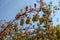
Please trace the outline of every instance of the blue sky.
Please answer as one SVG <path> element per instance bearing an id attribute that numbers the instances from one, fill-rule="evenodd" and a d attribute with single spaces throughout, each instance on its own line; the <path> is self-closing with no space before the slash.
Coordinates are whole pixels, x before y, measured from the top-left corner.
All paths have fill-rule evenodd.
<path id="1" fill-rule="evenodd" d="M 25 5 L 30 5 L 34 3 L 34 0 L 33 1 L 31 0 L 30 1 L 28 0 L 24 1 L 26 0 L 0 0 L 0 17 L 3 21 L 5 19 L 9 20 L 13 19 L 20 9 L 25 7 Z M 35 0 L 35 2 L 36 2 L 36 1 Z"/>
<path id="2" fill-rule="evenodd" d="M 15 16 L 19 11 L 20 9 L 25 7 L 25 5 L 29 5 L 27 6 L 32 5 L 32 7 L 35 2 L 36 4 L 36 0 L 0 0 L 0 19 L 5 20 L 13 20 Z M 56 15 L 57 16 L 53 17 L 53 21 L 54 25 L 59 24 L 60 24 L 60 20 L 59 15 L 60 17 L 60 12 L 59 11 L 55 13 Z M 59 3 L 56 3 L 60 1 L 58 0 L 48 0 L 48 1 L 44 0 L 48 3 L 50 1 L 53 1 L 53 4 L 56 5 Z M 56 20 L 58 16 L 59 20 L 57 23 Z"/>

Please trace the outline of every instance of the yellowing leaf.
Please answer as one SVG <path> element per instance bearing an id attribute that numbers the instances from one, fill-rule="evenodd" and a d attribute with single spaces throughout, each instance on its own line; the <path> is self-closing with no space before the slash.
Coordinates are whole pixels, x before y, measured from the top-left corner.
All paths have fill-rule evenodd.
<path id="1" fill-rule="evenodd" d="M 24 23 L 24 19 L 21 19 L 20 23 L 21 27 Z"/>
<path id="2" fill-rule="evenodd" d="M 30 22 L 30 17 L 28 17 L 26 21 L 26 24 L 29 24 Z"/>

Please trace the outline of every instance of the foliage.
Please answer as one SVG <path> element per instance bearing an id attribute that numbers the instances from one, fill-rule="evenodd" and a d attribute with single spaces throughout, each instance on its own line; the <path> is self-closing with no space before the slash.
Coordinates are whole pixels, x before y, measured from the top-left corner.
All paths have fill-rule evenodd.
<path id="1" fill-rule="evenodd" d="M 52 2 L 50 2 L 50 4 L 46 5 L 46 3 L 45 2 L 43 2 L 43 0 L 38 0 L 38 1 L 41 7 L 37 8 L 37 6 L 36 3 L 34 4 L 34 8 L 32 8 L 32 6 L 30 6 L 30 9 L 28 8 L 28 6 L 25 6 L 25 9 L 24 9 L 25 11 L 24 11 L 21 9 L 20 12 L 16 15 L 15 19 L 13 21 L 9 21 L 8 25 L 6 26 L 6 28 L 4 28 L 5 27 L 4 24 L 2 28 L 3 28 L 3 30 L 1 30 L 1 32 L 0 32 L 0 40 L 60 40 L 60 25 L 56 25 L 56 26 L 51 25 L 52 24 L 52 20 L 50 16 L 51 16 L 51 7 L 52 7 Z M 41 12 L 42 10 L 43 14 L 42 17 L 40 17 L 39 12 Z M 59 8 L 56 6 L 53 7 L 54 8 L 54 10 L 58 10 Z M 34 24 L 35 22 L 39 22 L 34 25 L 32 24 L 32 21 Z M 32 30 L 32 32 L 29 31 L 28 33 L 28 30 L 31 29 Z M 26 24 L 26 27 L 24 28 L 24 24 Z M 31 25 L 28 28 L 27 25 Z M 35 28 L 35 25 L 39 25 Z M 32 16 L 32 17 L 28 15 L 31 14 Z M 18 23 L 16 21 L 21 21 Z M 35 13 L 35 12 L 37 12 Z M 28 14 L 28 13 L 30 13 Z M 21 24 L 19 25 L 19 24 Z M 21 27 L 21 26 L 23 26 Z M 42 27 L 44 27 L 42 28 Z M 34 13 L 34 14 L 33 13 Z M 32 27 L 31 26 L 32 26 Z M 20 28 L 19 28 L 20 27 Z M 32 30 L 33 29 L 33 30 Z"/>

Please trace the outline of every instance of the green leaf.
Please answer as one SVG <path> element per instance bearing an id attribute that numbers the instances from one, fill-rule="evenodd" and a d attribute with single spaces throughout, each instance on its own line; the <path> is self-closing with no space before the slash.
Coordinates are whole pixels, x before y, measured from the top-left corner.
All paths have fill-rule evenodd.
<path id="1" fill-rule="evenodd" d="M 16 40 L 15 35 L 14 37 L 13 35 L 12 40 Z"/>
<path id="2" fill-rule="evenodd" d="M 38 21 L 40 16 L 37 14 L 33 16 L 32 21 L 34 22 Z"/>
<path id="3" fill-rule="evenodd" d="M 43 20 L 39 20 L 40 24 L 40 26 L 43 22 Z"/>
<path id="4" fill-rule="evenodd" d="M 54 10 L 58 10 L 57 6 L 54 6 Z"/>
<path id="5" fill-rule="evenodd" d="M 45 28 L 46 28 L 46 26 L 42 26 Z"/>

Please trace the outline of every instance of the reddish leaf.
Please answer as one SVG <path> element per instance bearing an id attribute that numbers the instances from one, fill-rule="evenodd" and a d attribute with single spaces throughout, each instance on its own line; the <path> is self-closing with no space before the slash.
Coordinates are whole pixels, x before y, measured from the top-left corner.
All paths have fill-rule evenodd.
<path id="1" fill-rule="evenodd" d="M 17 21 L 20 17 L 20 13 L 18 13 L 15 18 Z"/>
<path id="2" fill-rule="evenodd" d="M 33 9 L 30 5 L 30 12 L 34 11 L 33 10 Z"/>
<path id="3" fill-rule="evenodd" d="M 44 2 L 40 2 L 41 5 L 46 5 L 46 3 Z"/>
<path id="4" fill-rule="evenodd" d="M 28 6 L 25 6 L 25 10 L 28 11 Z"/>
<path id="5" fill-rule="evenodd" d="M 41 11 L 43 9 L 41 8 L 40 7 L 38 11 Z"/>

